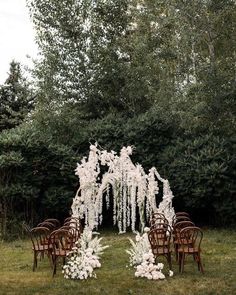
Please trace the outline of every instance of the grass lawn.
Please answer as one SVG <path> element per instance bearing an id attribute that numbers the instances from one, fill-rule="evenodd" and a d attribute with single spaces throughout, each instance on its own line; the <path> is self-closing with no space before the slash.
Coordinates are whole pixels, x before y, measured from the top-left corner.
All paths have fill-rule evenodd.
<path id="1" fill-rule="evenodd" d="M 128 254 L 124 251 L 130 247 L 127 237 L 134 237 L 134 234 L 129 234 L 119 235 L 115 232 L 100 232 L 104 238 L 102 243 L 110 246 L 105 252 L 101 260 L 102 265 L 101 269 L 96 269 L 97 279 L 92 278 L 85 281 L 73 281 L 64 279 L 59 266 L 56 276 L 52 279 L 52 271 L 49 265 L 47 258 L 39 262 L 36 272 L 32 273 L 32 263 L 31 242 L 28 240 L 18 240 L 10 243 L 0 242 L 0 294 L 62 294 L 84 294 L 91 295 L 96 294 L 109 295 L 116 294 L 154 295 L 171 294 L 178 295 L 182 294 L 215 295 L 219 294 L 236 295 L 236 231 L 218 230 L 204 230 L 204 237 L 202 247 L 202 259 L 205 272 L 204 276 L 198 272 L 197 267 L 190 255 L 187 259 L 187 263 L 183 274 L 178 274 L 178 268 L 173 255 L 173 261 L 174 277 L 167 277 L 167 279 L 162 281 L 150 281 L 146 279 L 134 277 L 134 269 L 126 267 L 128 264 Z M 168 269 L 167 264 L 163 258 L 159 261 L 165 263 L 164 273 L 168 273 Z"/>

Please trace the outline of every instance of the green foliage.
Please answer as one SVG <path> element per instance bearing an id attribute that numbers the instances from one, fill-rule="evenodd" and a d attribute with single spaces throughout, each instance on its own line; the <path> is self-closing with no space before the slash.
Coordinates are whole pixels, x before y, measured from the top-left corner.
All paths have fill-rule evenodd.
<path id="1" fill-rule="evenodd" d="M 75 154 L 68 146 L 52 144 L 48 138 L 44 137 L 36 131 L 32 125 L 22 125 L 21 127 L 10 132 L 5 132 L 0 135 L 0 149 L 2 153 L 0 157 L 0 203 L 5 213 L 5 222 L 9 221 L 13 218 L 25 219 L 29 222 L 34 222 L 51 214 L 58 217 L 62 214 L 67 215 L 75 192 L 77 180 L 73 172 L 76 161 Z"/>
<path id="2" fill-rule="evenodd" d="M 195 214 L 200 214 L 200 218 L 203 222 L 223 224 L 235 223 L 236 217 L 235 210 L 236 206 L 236 202 L 234 197 L 236 192 L 236 186 L 234 181 L 235 177 L 235 173 L 234 168 L 236 163 L 235 150 L 235 139 L 232 137 L 222 137 L 212 134 L 206 134 L 192 138 L 184 138 L 175 140 L 166 148 L 161 157 L 162 165 L 168 175 L 171 184 L 176 197 L 175 201 L 179 209 L 183 206 L 189 210 L 195 211 Z"/>

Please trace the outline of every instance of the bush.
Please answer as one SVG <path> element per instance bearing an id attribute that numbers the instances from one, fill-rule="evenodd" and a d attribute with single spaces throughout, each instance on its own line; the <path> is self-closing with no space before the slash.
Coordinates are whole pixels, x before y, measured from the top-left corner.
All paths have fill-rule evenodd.
<path id="1" fill-rule="evenodd" d="M 185 209 L 193 212 L 197 220 L 203 222 L 212 224 L 225 225 L 235 223 L 236 217 L 236 201 L 234 197 L 236 190 L 234 166 L 235 168 L 235 154 L 234 150 L 235 144 L 233 138 L 223 138 L 213 134 L 208 134 L 192 138 L 185 138 L 174 140 L 171 145 L 166 148 L 161 157 L 162 161 L 162 166 L 165 170 L 165 175 L 168 176 L 172 188 L 174 192 L 176 205 L 179 210 Z"/>

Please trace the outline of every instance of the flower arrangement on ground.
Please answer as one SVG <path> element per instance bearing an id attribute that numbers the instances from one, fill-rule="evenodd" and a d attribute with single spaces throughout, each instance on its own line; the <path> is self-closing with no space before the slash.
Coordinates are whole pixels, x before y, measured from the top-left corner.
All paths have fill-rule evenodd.
<path id="1" fill-rule="evenodd" d="M 145 228 L 144 230 L 144 234 L 140 236 L 140 233 L 137 233 L 135 238 L 135 242 L 131 239 L 129 239 L 132 247 L 131 249 L 126 251 L 130 256 L 129 258 L 130 262 L 130 266 L 132 266 L 136 268 L 135 275 L 137 277 L 144 277 L 150 280 L 166 279 L 165 278 L 165 276 L 162 271 L 165 264 L 161 263 L 155 264 L 155 258 L 152 252 L 150 244 L 148 238 L 148 234 L 149 228 Z M 169 270 L 169 276 L 173 276 L 173 271 Z"/>
<path id="2" fill-rule="evenodd" d="M 93 233 L 90 229 L 85 229 L 82 234 L 80 239 L 76 243 L 76 245 L 69 254 L 67 263 L 63 267 L 63 274 L 66 279 L 77 279 L 81 280 L 86 279 L 92 277 L 96 278 L 96 274 L 94 272 L 94 268 L 100 268 L 101 264 L 99 260 L 101 255 L 103 254 L 103 250 L 109 246 L 102 246 L 101 243 L 102 238 L 98 238 L 97 236 L 93 238 L 93 235 L 99 233 Z"/>

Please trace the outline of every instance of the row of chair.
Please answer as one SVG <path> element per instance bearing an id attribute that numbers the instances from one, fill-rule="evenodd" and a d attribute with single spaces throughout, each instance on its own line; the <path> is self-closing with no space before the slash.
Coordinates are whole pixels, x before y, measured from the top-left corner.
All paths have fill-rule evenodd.
<path id="1" fill-rule="evenodd" d="M 74 217 L 70 217 L 65 219 L 62 227 L 60 223 L 57 219 L 47 219 L 40 223 L 34 228 L 24 225 L 25 230 L 29 233 L 32 243 L 33 257 L 33 272 L 36 268 L 38 263 L 38 257 L 43 258 L 46 254 L 49 259 L 53 269 L 53 277 L 56 273 L 56 267 L 58 258 L 62 258 L 64 265 L 67 254 L 71 251 L 75 244 L 79 239 L 82 232 L 81 224 L 79 219 Z"/>
<path id="2" fill-rule="evenodd" d="M 171 225 L 162 213 L 154 213 L 150 221 L 150 232 L 148 233 L 148 237 L 151 245 L 152 251 L 155 257 L 161 256 L 165 256 L 168 262 L 170 270 L 172 268 L 171 253 L 172 253 L 171 246 L 171 238 L 173 238 L 173 244 L 175 253 L 179 266 L 179 271 L 182 273 L 184 269 L 185 258 L 189 255 L 192 255 L 195 261 L 197 262 L 199 271 L 204 272 L 201 260 L 200 251 L 201 253 L 201 242 L 203 237 L 203 233 L 201 229 L 194 224 L 191 220 L 189 214 L 186 212 L 179 212 L 174 215 Z"/>

